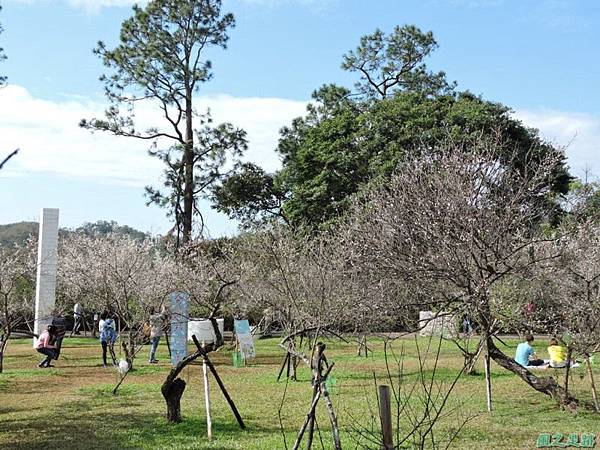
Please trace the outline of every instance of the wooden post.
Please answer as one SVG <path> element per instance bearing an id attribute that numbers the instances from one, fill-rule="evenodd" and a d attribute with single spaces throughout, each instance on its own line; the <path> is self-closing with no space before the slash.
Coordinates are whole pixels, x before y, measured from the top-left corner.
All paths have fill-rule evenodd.
<path id="1" fill-rule="evenodd" d="M 484 361 L 486 388 L 487 409 L 491 414 L 492 410 L 492 398 L 491 381 L 491 377 L 490 356 L 487 342 L 486 338 L 486 345 Z"/>
<path id="2" fill-rule="evenodd" d="M 209 442 L 212 438 L 212 424 L 210 406 L 210 396 L 208 374 L 206 360 L 205 356 L 203 359 L 203 375 L 205 395 L 206 420 L 207 424 L 207 434 Z"/>
<path id="3" fill-rule="evenodd" d="M 326 406 L 332 428 L 332 432 L 334 441 L 334 446 L 335 450 L 342 450 L 342 448 L 339 433 L 339 428 L 333 405 L 325 384 L 325 381 L 322 381 L 320 391 L 322 392 Z"/>
<path id="4" fill-rule="evenodd" d="M 598 401 L 596 389 L 590 360 L 588 354 L 585 354 L 585 358 L 588 374 L 590 380 L 593 399 L 596 412 L 600 412 L 600 407 Z"/>
<path id="5" fill-rule="evenodd" d="M 311 405 L 308 413 L 302 425 L 298 434 L 292 450 L 298 450 L 303 436 L 306 429 L 311 419 L 315 412 L 315 410 L 321 394 L 319 390 L 316 395 L 317 396 L 313 397 Z"/>
<path id="6" fill-rule="evenodd" d="M 245 429 L 246 427 L 233 401 L 229 395 L 213 364 L 209 360 L 207 355 L 204 352 L 203 357 L 203 365 L 206 381 L 208 383 L 207 379 L 206 370 L 206 365 L 209 368 L 228 403 L 241 428 Z M 192 335 L 192 339 L 199 352 L 203 352 L 204 348 L 204 341 L 201 346 L 195 335 Z"/>
<path id="7" fill-rule="evenodd" d="M 390 387 L 386 385 L 382 385 L 378 387 L 379 393 L 379 412 L 381 424 L 382 436 L 382 450 L 394 450 L 392 425 L 391 404 Z"/>
<path id="8" fill-rule="evenodd" d="M 288 353 L 286 353 L 286 357 L 285 357 L 282 365 L 277 378 L 277 381 L 280 381 L 280 379 L 284 369 L 285 369 L 286 365 L 288 366 L 288 379 L 289 377 L 289 360 L 290 354 Z"/>
<path id="9" fill-rule="evenodd" d="M 211 361 L 207 358 L 209 357 L 205 355 L 204 360 L 205 364 L 207 365 L 214 377 L 223 394 L 235 417 L 241 429 L 246 429 L 246 427 L 241 416 L 238 411 L 234 403 L 224 385 Z"/>

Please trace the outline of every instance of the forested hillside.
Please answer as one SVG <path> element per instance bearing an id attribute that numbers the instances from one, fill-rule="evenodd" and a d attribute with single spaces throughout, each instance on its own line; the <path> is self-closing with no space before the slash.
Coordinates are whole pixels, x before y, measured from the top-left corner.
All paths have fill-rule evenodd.
<path id="1" fill-rule="evenodd" d="M 86 223 L 75 229 L 61 228 L 59 232 L 62 235 L 75 232 L 84 234 L 90 236 L 104 236 L 113 233 L 124 235 L 128 235 L 136 239 L 141 240 L 145 238 L 147 234 L 126 225 L 120 225 L 114 221 L 107 221 L 101 220 L 93 223 Z M 16 244 L 23 243 L 30 235 L 37 236 L 39 225 L 37 222 L 23 222 L 0 225 L 0 245 L 5 246 L 10 246 Z"/>

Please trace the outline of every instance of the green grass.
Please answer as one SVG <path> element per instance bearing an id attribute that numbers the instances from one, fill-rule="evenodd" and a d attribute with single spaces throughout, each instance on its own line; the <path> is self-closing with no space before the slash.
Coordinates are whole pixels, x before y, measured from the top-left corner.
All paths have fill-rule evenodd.
<path id="1" fill-rule="evenodd" d="M 310 374 L 308 369 L 300 368 L 297 382 L 275 381 L 283 356 L 274 339 L 257 341 L 257 359 L 244 368 L 233 368 L 230 351 L 218 352 L 211 357 L 243 417 L 249 429 L 241 431 L 216 385 L 211 383 L 213 426 L 213 441 L 207 442 L 201 366 L 189 366 L 181 375 L 188 385 L 182 400 L 183 424 L 171 425 L 165 421 L 165 406 L 159 389 L 169 369 L 165 346 L 159 348 L 159 365 L 148 365 L 146 349 L 142 350 L 131 373 L 115 397 L 111 392 L 119 377 L 115 369 L 101 367 L 99 343 L 94 339 L 76 338 L 65 340 L 61 357 L 50 370 L 36 369 L 41 356 L 32 350 L 30 340 L 10 341 L 5 360 L 5 371 L 0 376 L 0 449 L 233 449 L 256 450 L 284 448 L 278 410 L 285 391 L 284 407 L 282 414 L 283 431 L 290 447 L 307 411 L 311 396 Z M 560 411 L 551 399 L 534 391 L 510 373 L 493 364 L 494 413 L 490 415 L 485 410 L 485 391 L 483 375 L 463 376 L 454 390 L 448 409 L 454 413 L 440 421 L 437 437 L 441 438 L 460 423 L 461 416 L 470 418 L 452 448 L 463 449 L 533 449 L 539 432 L 600 432 L 598 416 L 583 409 L 576 415 Z M 385 384 L 387 372 L 381 340 L 371 339 L 368 344 L 374 349 L 373 357 L 355 357 L 355 345 L 328 341 L 327 356 L 335 365 L 332 374 L 338 383 L 332 397 L 338 416 L 344 448 L 357 448 L 349 430 L 354 426 L 371 427 L 370 410 L 376 410 L 375 379 Z M 393 343 L 395 355 L 403 361 L 404 385 L 407 389 L 420 378 L 415 340 L 403 340 Z M 451 343 L 443 342 L 435 379 L 448 386 L 459 372 L 462 359 L 459 352 Z M 591 400 L 587 378 L 579 368 L 571 382 L 576 395 L 585 402 Z M 327 412 L 321 404 L 317 417 L 326 448 L 332 448 Z M 426 378 L 432 375 L 432 361 L 430 356 L 425 367 Z M 517 343 L 510 340 L 504 350 L 510 355 Z M 396 364 L 392 358 L 388 362 L 392 374 L 397 375 Z M 427 342 L 421 338 L 418 350 L 425 352 Z M 415 395 L 410 404 L 415 408 L 418 400 Z M 315 448 L 322 448 L 316 436 Z M 562 382 L 563 372 L 556 372 Z M 543 374 L 555 375 L 554 370 Z"/>

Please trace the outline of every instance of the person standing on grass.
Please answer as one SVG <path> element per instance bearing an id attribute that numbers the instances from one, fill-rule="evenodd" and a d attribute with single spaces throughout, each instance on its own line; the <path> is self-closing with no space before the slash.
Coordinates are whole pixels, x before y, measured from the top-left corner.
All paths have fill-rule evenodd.
<path id="1" fill-rule="evenodd" d="M 101 317 L 99 324 L 100 338 L 102 349 L 102 353 L 103 367 L 107 367 L 107 349 L 111 348 L 110 349 L 111 353 L 111 357 L 113 360 L 113 364 L 115 363 L 113 355 L 114 353 L 113 347 L 117 337 L 115 321 L 110 317 L 107 312 L 103 312 L 100 317 Z"/>
<path id="2" fill-rule="evenodd" d="M 545 364 L 544 360 L 538 359 L 532 346 L 534 339 L 533 335 L 526 335 L 526 342 L 520 343 L 517 347 L 515 361 L 524 367 L 531 366 L 541 366 Z"/>
<path id="3" fill-rule="evenodd" d="M 83 317 L 83 307 L 78 301 L 74 306 L 73 315 L 74 319 L 74 323 L 73 327 L 72 334 L 76 334 L 79 335 Z"/>
<path id="4" fill-rule="evenodd" d="M 38 367 L 42 368 L 51 367 L 50 362 L 55 357 L 56 353 L 56 346 L 51 344 L 52 339 L 53 340 L 57 330 L 55 326 L 49 324 L 46 329 L 39 336 L 35 347 L 38 352 L 46 356 L 46 357 L 43 361 L 39 363 Z"/>
<path id="5" fill-rule="evenodd" d="M 150 310 L 150 316 L 149 320 L 151 328 L 150 334 L 151 342 L 151 347 L 149 357 L 149 363 L 154 364 L 159 362 L 155 357 L 158 345 L 159 345 L 160 339 L 163 333 L 163 329 L 165 317 L 165 313 L 155 313 L 155 309 L 152 307 Z"/>

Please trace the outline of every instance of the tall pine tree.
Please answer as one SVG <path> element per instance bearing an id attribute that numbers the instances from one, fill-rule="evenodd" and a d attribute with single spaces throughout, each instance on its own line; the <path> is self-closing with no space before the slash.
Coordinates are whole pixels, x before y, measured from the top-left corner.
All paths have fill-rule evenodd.
<path id="1" fill-rule="evenodd" d="M 120 44 L 110 50 L 102 41 L 98 43 L 95 52 L 113 73 L 100 77 L 105 86 L 105 94 L 110 104 L 103 119 L 82 120 L 80 124 L 84 128 L 109 132 L 116 135 L 148 140 L 162 143 L 160 147 L 149 152 L 166 163 L 164 189 L 147 187 L 148 201 L 167 208 L 170 216 L 174 217 L 177 243 L 191 240 L 194 215 L 203 220 L 196 201 L 222 176 L 228 153 L 236 160 L 246 148 L 245 133 L 227 123 L 213 128 L 209 114 L 196 114 L 193 95 L 198 92 L 201 85 L 212 78 L 212 63 L 204 57 L 210 47 L 226 48 L 228 37 L 227 31 L 234 26 L 234 16 L 221 12 L 221 0 L 151 0 L 146 7 L 134 6 L 133 16 L 123 22 L 120 35 Z M 142 131 L 137 128 L 134 117 L 135 105 L 141 102 L 147 102 L 158 107 L 164 120 L 159 124 Z M 170 143 L 166 148 L 160 148 L 165 141 Z"/>

